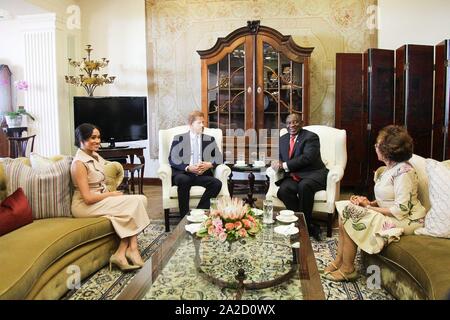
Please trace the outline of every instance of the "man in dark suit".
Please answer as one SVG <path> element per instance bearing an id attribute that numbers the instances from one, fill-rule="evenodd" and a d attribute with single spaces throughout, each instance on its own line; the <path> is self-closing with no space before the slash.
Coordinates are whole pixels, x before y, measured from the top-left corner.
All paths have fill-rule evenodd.
<path id="1" fill-rule="evenodd" d="M 189 202 L 190 190 L 192 186 L 201 186 L 206 189 L 201 198 L 197 208 L 209 209 L 210 205 L 210 199 L 216 197 L 220 192 L 222 185 L 221 181 L 213 177 L 212 169 L 223 162 L 223 157 L 213 137 L 203 133 L 204 123 L 204 116 L 202 112 L 198 111 L 194 111 L 189 115 L 188 122 L 190 126 L 190 130 L 183 134 L 175 136 L 172 143 L 169 156 L 169 162 L 172 168 L 172 181 L 174 185 L 178 186 L 178 200 L 180 213 L 182 217 L 189 212 Z"/>
<path id="2" fill-rule="evenodd" d="M 302 128 L 303 122 L 298 114 L 289 114 L 286 120 L 288 134 L 281 136 L 279 142 L 279 161 L 272 161 L 272 169 L 284 172 L 284 177 L 275 184 L 280 185 L 277 196 L 285 205 L 287 209 L 295 211 L 300 211 L 304 213 L 309 232 L 316 240 L 320 241 L 320 227 L 312 223 L 312 210 L 314 202 L 314 194 L 318 191 L 326 189 L 326 183 L 328 171 L 321 158 L 319 137 L 314 133 L 306 130 Z"/>

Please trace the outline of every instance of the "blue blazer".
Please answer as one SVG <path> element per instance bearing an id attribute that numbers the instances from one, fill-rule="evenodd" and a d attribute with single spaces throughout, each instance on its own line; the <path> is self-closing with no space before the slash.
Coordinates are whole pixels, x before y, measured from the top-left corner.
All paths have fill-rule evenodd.
<path id="1" fill-rule="evenodd" d="M 190 165 L 191 153 L 190 130 L 186 133 L 175 136 L 172 142 L 168 159 L 172 169 L 172 176 L 182 173 L 186 173 L 185 168 Z M 202 142 L 202 161 L 211 162 L 214 168 L 223 162 L 223 156 L 218 147 L 214 137 L 204 134 L 201 135 Z M 213 175 L 213 171 L 209 170 L 202 175 Z"/>

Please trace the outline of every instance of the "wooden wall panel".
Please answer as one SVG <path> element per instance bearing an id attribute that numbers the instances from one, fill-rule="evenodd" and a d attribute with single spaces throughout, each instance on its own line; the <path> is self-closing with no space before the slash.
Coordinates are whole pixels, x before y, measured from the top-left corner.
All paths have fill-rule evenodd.
<path id="1" fill-rule="evenodd" d="M 450 142 L 448 133 L 449 121 L 450 95 L 450 69 L 448 65 L 450 58 L 449 40 L 445 40 L 437 45 L 435 51 L 435 95 L 434 110 L 433 133 L 433 144 L 432 157 L 439 161 L 446 159 L 450 159 Z"/>
<path id="2" fill-rule="evenodd" d="M 341 186 L 358 186 L 364 184 L 366 153 L 366 139 L 367 115 L 363 109 L 362 92 L 362 54 L 358 53 L 338 53 L 336 56 L 336 102 L 335 106 L 336 110 L 335 127 L 341 129 L 345 129 L 347 133 L 347 150 L 348 158 L 344 176 Z"/>
<path id="3" fill-rule="evenodd" d="M 368 154 L 367 169 L 367 179 L 368 191 L 372 192 L 374 183 L 373 180 L 373 174 L 376 169 L 385 164 L 378 160 L 374 147 L 379 131 L 384 127 L 394 123 L 394 107 L 395 103 L 394 96 L 394 62 L 394 51 L 381 49 L 368 49 L 364 55 L 366 68 L 364 74 L 366 92 L 364 94 L 364 101 L 367 111 L 369 127 L 367 139 Z"/>
<path id="4" fill-rule="evenodd" d="M 432 115 L 433 105 L 433 83 L 434 47 L 422 45 L 405 45 L 397 50 L 397 58 L 401 58 L 396 61 L 397 73 L 397 92 L 395 121 L 399 124 L 403 124 L 414 139 L 414 153 L 427 158 L 431 156 Z"/>

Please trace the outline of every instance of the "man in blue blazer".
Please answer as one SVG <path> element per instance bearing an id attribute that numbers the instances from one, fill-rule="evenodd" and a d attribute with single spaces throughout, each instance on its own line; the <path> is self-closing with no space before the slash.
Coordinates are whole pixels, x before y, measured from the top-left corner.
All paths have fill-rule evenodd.
<path id="1" fill-rule="evenodd" d="M 295 211 L 300 211 L 304 213 L 309 232 L 316 240 L 320 241 L 320 227 L 312 223 L 312 210 L 314 202 L 314 194 L 318 191 L 326 189 L 326 183 L 328 171 L 321 158 L 319 137 L 314 133 L 306 130 L 302 128 L 303 122 L 300 115 L 293 113 L 287 117 L 286 122 L 288 134 L 281 136 L 279 142 L 279 161 L 272 161 L 272 169 L 284 172 L 284 177 L 275 183 L 280 186 L 277 196 L 285 205 L 287 209 Z"/>
<path id="2" fill-rule="evenodd" d="M 192 186 L 201 186 L 206 189 L 201 198 L 197 208 L 209 209 L 210 205 L 210 199 L 217 197 L 221 189 L 222 185 L 221 181 L 213 177 L 212 169 L 223 162 L 223 157 L 213 137 L 203 133 L 204 123 L 204 114 L 199 111 L 194 111 L 188 116 L 189 131 L 183 134 L 175 136 L 172 143 L 168 160 L 172 168 L 172 183 L 178 187 L 178 200 L 180 213 L 182 217 L 189 212 L 189 202 L 190 190 Z"/>

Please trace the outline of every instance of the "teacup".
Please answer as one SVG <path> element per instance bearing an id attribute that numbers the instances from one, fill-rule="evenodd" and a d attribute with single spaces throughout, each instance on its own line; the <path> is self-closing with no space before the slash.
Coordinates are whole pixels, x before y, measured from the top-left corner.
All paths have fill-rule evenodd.
<path id="1" fill-rule="evenodd" d="M 284 217 L 289 218 L 294 216 L 294 211 L 290 210 L 281 210 L 280 213 L 280 215 Z"/>
<path id="2" fill-rule="evenodd" d="M 196 217 L 200 217 L 204 215 L 205 213 L 206 212 L 202 209 L 192 209 L 190 212 L 191 216 Z"/>
<path id="3" fill-rule="evenodd" d="M 260 160 L 255 160 L 254 162 L 254 166 L 257 167 L 261 167 L 265 166 L 265 162 Z"/>

